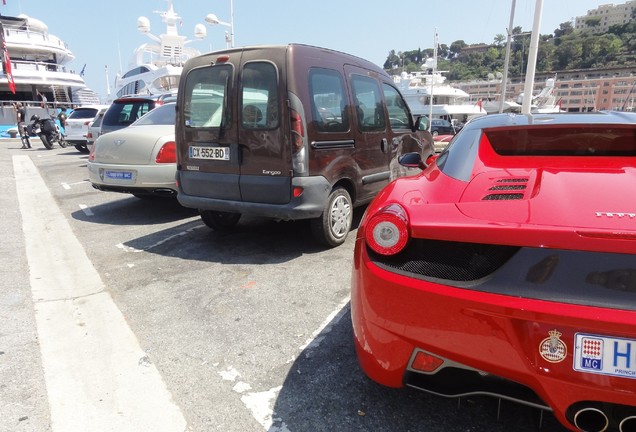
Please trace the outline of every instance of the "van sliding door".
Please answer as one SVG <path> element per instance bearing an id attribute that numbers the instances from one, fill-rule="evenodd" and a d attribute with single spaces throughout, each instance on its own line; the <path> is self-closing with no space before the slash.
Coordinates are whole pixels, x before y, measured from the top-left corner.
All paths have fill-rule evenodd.
<path id="1" fill-rule="evenodd" d="M 355 125 L 352 129 L 355 135 L 355 149 L 353 157 L 360 170 L 362 183 L 360 191 L 360 198 L 364 199 L 373 196 L 383 187 L 388 184 L 390 178 L 389 163 L 391 153 L 387 136 L 387 122 L 385 104 L 378 80 L 367 70 L 351 66 L 346 66 L 345 70 L 349 79 L 353 99 L 355 118 Z"/>

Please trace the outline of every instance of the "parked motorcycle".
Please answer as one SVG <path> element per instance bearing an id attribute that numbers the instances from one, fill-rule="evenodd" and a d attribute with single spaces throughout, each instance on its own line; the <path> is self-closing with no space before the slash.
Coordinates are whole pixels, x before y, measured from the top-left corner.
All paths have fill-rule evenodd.
<path id="1" fill-rule="evenodd" d="M 59 127 L 52 116 L 48 118 L 41 119 L 36 113 L 30 118 L 31 122 L 27 127 L 30 135 L 37 135 L 41 140 L 45 147 L 50 150 L 56 142 L 63 148 L 67 147 L 67 143 L 64 136 L 61 132 Z"/>

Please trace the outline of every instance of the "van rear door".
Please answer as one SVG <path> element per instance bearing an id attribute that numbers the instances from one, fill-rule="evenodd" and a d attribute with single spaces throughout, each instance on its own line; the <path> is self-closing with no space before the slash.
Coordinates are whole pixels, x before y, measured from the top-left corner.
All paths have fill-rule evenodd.
<path id="1" fill-rule="evenodd" d="M 181 143 L 178 156 L 179 168 L 179 183 L 185 194 L 190 196 L 230 200 L 240 200 L 241 196 L 239 187 L 240 169 L 240 155 L 235 117 L 232 108 L 233 94 L 235 87 L 235 67 L 230 61 L 220 62 L 212 55 L 202 57 L 201 66 L 195 67 L 185 76 L 185 86 L 180 92 L 182 111 L 178 114 L 184 127 L 177 128 L 177 140 Z"/>
<path id="2" fill-rule="evenodd" d="M 268 51 L 268 58 L 264 59 L 261 50 L 246 50 L 242 54 L 238 94 L 238 139 L 240 150 L 240 177 L 239 184 L 242 200 L 256 203 L 283 204 L 291 201 L 291 145 L 286 137 L 286 124 L 282 115 L 284 111 L 281 102 L 285 87 L 283 72 L 276 65 L 285 65 L 286 49 Z"/>
<path id="3" fill-rule="evenodd" d="M 185 194 L 202 197 L 226 200 L 274 204 L 289 203 L 291 196 L 291 163 L 290 148 L 284 137 L 281 101 L 282 82 L 276 64 L 285 64 L 283 50 L 267 59 L 263 59 L 261 50 L 248 50 L 223 55 L 222 61 L 204 56 L 201 67 L 191 69 L 187 75 L 183 97 L 185 133 L 181 136 L 188 149 L 180 154 L 185 162 L 180 164 L 180 184 Z M 276 62 L 275 55 L 281 55 L 280 63 Z"/>

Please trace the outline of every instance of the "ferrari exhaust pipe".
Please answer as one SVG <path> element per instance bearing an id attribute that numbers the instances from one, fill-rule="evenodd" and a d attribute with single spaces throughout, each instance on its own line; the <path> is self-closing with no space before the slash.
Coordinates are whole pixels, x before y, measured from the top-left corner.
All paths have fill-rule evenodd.
<path id="1" fill-rule="evenodd" d="M 622 432 L 636 432 L 636 415 L 632 416 L 626 417 L 619 423 L 619 431 Z"/>
<path id="2" fill-rule="evenodd" d="M 587 407 L 576 412 L 574 416 L 574 424 L 580 432 L 601 432 L 606 431 L 609 424 L 608 418 L 604 412 L 597 408 Z"/>

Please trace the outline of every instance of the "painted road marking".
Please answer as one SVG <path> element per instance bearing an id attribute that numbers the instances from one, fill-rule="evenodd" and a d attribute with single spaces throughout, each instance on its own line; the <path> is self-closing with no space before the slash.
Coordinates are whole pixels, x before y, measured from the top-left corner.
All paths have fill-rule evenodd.
<path id="1" fill-rule="evenodd" d="M 161 240 L 142 249 L 138 249 L 130 246 L 127 246 L 122 243 L 117 244 L 116 247 L 123 250 L 125 252 L 138 253 L 150 250 L 163 244 L 175 238 L 183 236 L 188 234 L 192 232 L 197 229 L 205 228 L 206 225 L 200 224 L 183 231 L 177 233 L 167 237 Z"/>
<path id="2" fill-rule="evenodd" d="M 94 216 L 94 214 L 90 208 L 87 205 L 83 204 L 79 204 L 79 208 L 83 211 L 86 216 Z"/>
<path id="3" fill-rule="evenodd" d="M 142 431 L 185 431 L 187 425 L 182 413 L 173 401 L 156 367 L 147 361 L 147 357 L 104 286 L 102 281 L 54 200 L 29 156 L 13 156 L 13 162 L 19 206 L 21 212 L 38 335 L 51 414 L 51 428 L 53 432 L 82 432 L 98 429 L 105 432 Z"/>
<path id="4" fill-rule="evenodd" d="M 63 182 L 61 183 L 62 187 L 66 190 L 70 190 L 72 186 L 80 184 L 88 183 L 87 179 L 82 181 L 72 183 L 68 184 L 70 183 Z"/>
<path id="5" fill-rule="evenodd" d="M 240 374 L 234 367 L 230 366 L 225 369 L 217 372 L 224 381 L 235 382 L 232 390 L 241 395 L 240 399 L 253 416 L 263 427 L 265 431 L 272 432 L 291 432 L 282 418 L 276 417 L 273 409 L 274 405 L 282 386 L 280 386 L 261 392 L 249 392 L 252 388 L 250 384 L 239 380 Z M 312 351 L 318 348 L 327 335 L 349 310 L 348 304 L 351 298 L 347 296 L 323 322 L 320 326 L 311 336 L 299 349 L 300 352 L 304 352 L 306 358 L 310 357 Z"/>

